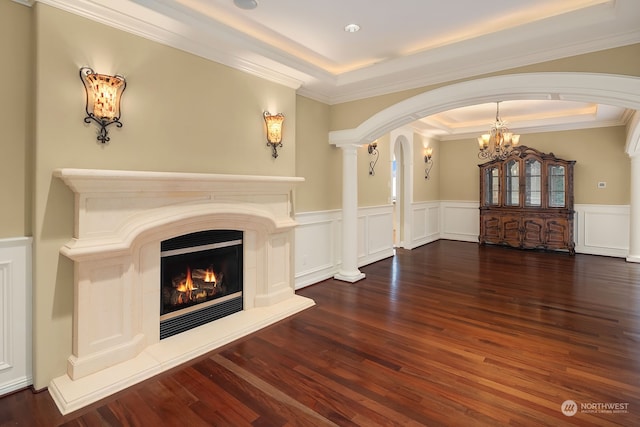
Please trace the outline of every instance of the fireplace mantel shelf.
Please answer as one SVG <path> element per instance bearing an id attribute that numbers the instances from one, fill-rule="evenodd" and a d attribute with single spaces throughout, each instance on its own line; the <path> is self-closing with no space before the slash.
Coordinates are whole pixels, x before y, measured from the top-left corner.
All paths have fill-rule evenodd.
<path id="1" fill-rule="evenodd" d="M 62 168 L 54 170 L 53 176 L 59 178 L 75 193 L 76 203 L 74 240 L 67 245 L 68 255 L 73 256 L 74 248 L 87 248 L 102 244 L 109 245 L 116 249 L 136 235 L 150 228 L 152 223 L 157 226 L 178 222 L 189 217 L 194 221 L 213 215 L 235 215 L 261 218 L 265 225 L 274 228 L 294 227 L 292 199 L 292 190 L 305 179 L 298 177 L 259 176 L 189 173 Z"/>
<path id="2" fill-rule="evenodd" d="M 298 177 L 268 176 L 194 173 L 172 172 L 142 171 L 61 168 L 53 171 L 53 176 L 61 179 L 76 193 L 111 193 L 148 191 L 152 192 L 183 191 L 187 192 L 216 190 L 227 192 L 252 192 L 259 189 L 271 193 L 278 193 L 283 189 L 304 181 L 304 178 Z"/>

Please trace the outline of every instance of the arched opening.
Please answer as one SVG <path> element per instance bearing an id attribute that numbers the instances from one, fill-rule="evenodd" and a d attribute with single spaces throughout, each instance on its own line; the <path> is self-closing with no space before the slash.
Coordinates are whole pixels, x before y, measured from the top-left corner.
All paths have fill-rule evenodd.
<path id="1" fill-rule="evenodd" d="M 395 179 L 392 184 L 393 189 L 394 209 L 394 247 L 401 247 L 406 248 L 408 243 L 405 237 L 405 233 L 409 234 L 410 226 L 409 215 L 411 211 L 411 204 L 413 200 L 413 187 L 412 158 L 413 148 L 411 143 L 412 139 L 412 131 L 408 128 L 403 128 L 392 131 L 390 141 L 391 158 L 395 160 Z"/>
<path id="2" fill-rule="evenodd" d="M 456 108 L 483 103 L 512 100 L 541 99 L 577 101 L 589 101 L 640 110 L 640 78 L 627 76 L 605 74 L 549 72 L 503 75 L 462 82 L 425 92 L 395 104 L 373 115 L 355 128 L 330 132 L 329 137 L 330 143 L 337 145 L 356 144 L 363 144 L 371 142 L 383 135 L 423 117 Z M 640 150 L 639 144 L 627 144 L 627 154 L 634 155 L 629 149 Z"/>

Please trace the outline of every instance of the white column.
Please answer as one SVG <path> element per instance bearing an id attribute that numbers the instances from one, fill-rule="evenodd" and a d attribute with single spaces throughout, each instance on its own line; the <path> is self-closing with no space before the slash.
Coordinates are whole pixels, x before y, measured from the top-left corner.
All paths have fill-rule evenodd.
<path id="1" fill-rule="evenodd" d="M 366 275 L 359 271 L 357 266 L 358 250 L 358 220 L 357 215 L 358 201 L 357 178 L 357 154 L 358 144 L 347 144 L 338 146 L 343 150 L 343 178 L 342 201 L 342 261 L 340 270 L 334 277 L 335 279 L 352 283 L 364 278 Z"/>
<path id="2" fill-rule="evenodd" d="M 631 156 L 631 172 L 630 195 L 630 225 L 629 248 L 629 252 L 626 260 L 630 262 L 635 262 L 640 263 L 640 155 Z"/>

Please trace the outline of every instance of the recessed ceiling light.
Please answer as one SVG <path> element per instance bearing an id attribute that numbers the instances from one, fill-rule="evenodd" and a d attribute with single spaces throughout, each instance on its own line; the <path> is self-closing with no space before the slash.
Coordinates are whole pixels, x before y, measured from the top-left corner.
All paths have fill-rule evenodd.
<path id="1" fill-rule="evenodd" d="M 344 27 L 344 31 L 351 33 L 354 33 L 360 30 L 360 26 L 356 24 L 349 24 Z"/>
<path id="2" fill-rule="evenodd" d="M 234 0 L 234 4 L 239 8 L 247 10 L 255 9 L 258 5 L 258 1 L 256 0 Z"/>

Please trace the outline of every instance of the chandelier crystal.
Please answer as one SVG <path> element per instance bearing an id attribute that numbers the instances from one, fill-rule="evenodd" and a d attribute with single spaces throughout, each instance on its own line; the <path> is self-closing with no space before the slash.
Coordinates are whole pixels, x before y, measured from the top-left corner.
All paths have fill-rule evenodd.
<path id="1" fill-rule="evenodd" d="M 479 150 L 478 157 L 482 159 L 494 160 L 499 159 L 503 160 L 509 156 L 519 142 L 520 135 L 514 134 L 506 127 L 507 122 L 502 120 L 499 113 L 499 106 L 500 102 L 497 102 L 496 118 L 490 129 L 489 133 L 481 135 L 477 138 L 479 145 Z"/>

